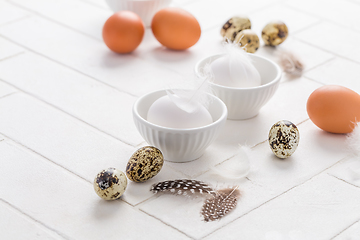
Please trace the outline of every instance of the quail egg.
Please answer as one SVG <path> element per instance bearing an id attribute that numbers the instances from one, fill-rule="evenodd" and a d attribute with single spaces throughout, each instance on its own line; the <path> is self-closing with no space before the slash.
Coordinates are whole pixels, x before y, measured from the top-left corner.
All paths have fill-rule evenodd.
<path id="1" fill-rule="evenodd" d="M 251 29 L 251 23 L 248 17 L 241 17 L 237 16 L 239 17 L 234 17 L 229 19 L 223 26 L 220 33 L 222 37 L 226 37 L 228 40 L 233 41 L 238 33 L 243 30 L 246 29 Z"/>
<path id="2" fill-rule="evenodd" d="M 271 149 L 276 156 L 280 158 L 287 158 L 291 156 L 295 151 L 298 145 L 299 141 L 299 132 L 297 127 L 292 122 L 285 120 L 276 123 L 272 126 L 270 130 L 268 139 Z"/>
<path id="3" fill-rule="evenodd" d="M 146 146 L 141 148 L 134 152 L 127 164 L 126 170 L 126 174 L 128 178 L 132 181 L 137 182 L 143 182 L 157 175 L 160 171 L 163 165 L 164 161 L 163 155 L 161 151 L 155 147 L 150 146 Z"/>
<path id="4" fill-rule="evenodd" d="M 250 53 L 255 53 L 258 49 L 260 44 L 259 42 L 259 38 L 256 33 L 252 30 L 248 29 L 245 29 L 237 34 L 234 40 L 235 43 L 240 43 L 242 47 L 244 47 L 245 50 Z"/>
<path id="5" fill-rule="evenodd" d="M 285 23 L 284 23 L 280 21 L 274 21 L 269 23 L 263 28 L 262 33 L 262 38 L 264 41 L 266 45 L 272 46 L 276 46 L 284 42 L 288 35 L 288 29 Z"/>
<path id="6" fill-rule="evenodd" d="M 98 195 L 100 197 L 106 200 L 113 200 L 117 199 L 124 193 L 127 186 L 127 180 L 125 174 L 121 171 L 114 168 L 108 168 L 98 173 L 94 181 L 94 187 L 95 191 Z"/>

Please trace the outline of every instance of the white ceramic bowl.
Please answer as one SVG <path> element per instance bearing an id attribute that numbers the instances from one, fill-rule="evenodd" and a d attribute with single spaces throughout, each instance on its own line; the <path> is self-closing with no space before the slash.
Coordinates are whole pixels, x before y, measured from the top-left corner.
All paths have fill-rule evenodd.
<path id="1" fill-rule="evenodd" d="M 108 5 L 114 12 L 123 11 L 125 10 L 134 12 L 140 16 L 140 17 L 143 21 L 146 27 L 150 27 L 152 19 L 156 12 L 165 7 L 169 6 L 172 0 L 106 0 L 106 1 Z"/>
<path id="2" fill-rule="evenodd" d="M 271 98 L 275 94 L 280 82 L 282 72 L 279 66 L 272 61 L 266 58 L 252 54 L 249 54 L 252 60 L 254 65 L 259 72 L 261 77 L 261 85 L 257 87 L 247 88 L 237 88 L 222 86 L 211 82 L 213 94 L 220 98 L 226 105 L 228 109 L 228 119 L 235 120 L 239 120 L 248 119 L 256 116 L 260 110 Z M 210 63 L 224 54 L 220 54 L 205 58 L 198 62 L 195 67 L 195 71 L 197 75 L 200 75 L 202 70 L 207 63 Z"/>
<path id="3" fill-rule="evenodd" d="M 208 109 L 213 119 L 213 123 L 199 128 L 183 129 L 176 129 L 159 126 L 149 122 L 146 120 L 148 111 L 151 105 L 159 98 L 167 94 L 165 90 L 161 90 L 150 93 L 139 98 L 135 103 L 133 107 L 133 117 L 135 125 L 142 136 L 148 143 L 160 149 L 164 156 L 165 160 L 173 162 L 185 162 L 194 160 L 202 156 L 208 146 L 215 141 L 226 121 L 227 115 L 227 109 L 225 104 L 218 98 L 209 94 L 211 101 Z"/>

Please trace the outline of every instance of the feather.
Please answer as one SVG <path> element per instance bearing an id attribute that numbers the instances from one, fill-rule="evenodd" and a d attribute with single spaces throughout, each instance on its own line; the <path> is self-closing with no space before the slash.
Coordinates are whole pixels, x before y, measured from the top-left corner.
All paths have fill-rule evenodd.
<path id="1" fill-rule="evenodd" d="M 360 123 L 356 121 L 353 131 L 346 136 L 346 144 L 348 147 L 349 153 L 351 154 L 350 156 L 355 160 L 349 165 L 348 169 L 350 173 L 350 177 L 355 181 L 359 181 L 360 177 L 360 127 Z"/>
<path id="2" fill-rule="evenodd" d="M 225 51 L 225 54 L 229 56 L 230 58 L 234 59 L 239 58 L 243 60 L 243 61 L 252 62 L 252 60 L 249 56 L 245 49 L 245 46 L 241 46 L 241 43 L 231 42 L 226 40 L 222 42 L 222 45 Z"/>
<path id="3" fill-rule="evenodd" d="M 201 215 L 204 217 L 204 221 L 208 222 L 209 221 L 219 220 L 230 212 L 236 207 L 238 198 L 240 197 L 240 192 L 237 188 L 239 187 L 237 186 L 238 187 L 227 189 L 225 189 L 219 190 L 215 196 L 206 200 L 203 206 L 201 211 Z"/>
<path id="4" fill-rule="evenodd" d="M 304 65 L 302 61 L 296 56 L 292 53 L 287 51 L 282 50 L 281 52 L 279 49 L 279 60 L 280 64 L 285 72 L 293 75 L 300 76 L 301 76 L 304 69 Z"/>
<path id="5" fill-rule="evenodd" d="M 178 107 L 183 110 L 189 113 L 194 112 L 198 110 L 200 105 L 202 105 L 207 109 L 211 99 L 208 94 L 212 92 L 209 82 L 213 79 L 212 74 L 210 66 L 205 66 L 202 70 L 201 74 L 197 76 L 187 77 L 187 80 L 182 82 L 180 86 L 176 87 L 177 86 L 170 87 L 166 92 L 171 101 Z"/>
<path id="6" fill-rule="evenodd" d="M 221 176 L 221 177 L 233 179 L 238 179 L 246 177 L 249 173 L 251 168 L 250 161 L 250 157 L 252 153 L 252 150 L 247 146 L 240 146 L 240 148 L 235 156 L 228 160 L 222 163 L 217 167 L 213 167 L 211 168 L 213 172 Z"/>
<path id="7" fill-rule="evenodd" d="M 207 184 L 203 182 L 197 180 L 183 179 L 178 180 L 165 181 L 161 182 L 152 185 L 150 192 L 151 191 L 154 193 L 164 192 L 165 193 L 171 193 L 177 195 L 194 195 L 201 194 L 199 195 L 205 194 L 216 195 L 216 192 Z"/>
<path id="8" fill-rule="evenodd" d="M 242 81 L 244 85 L 243 87 L 253 87 L 261 84 L 261 77 L 258 71 L 253 64 L 253 61 L 249 54 L 245 51 L 245 46 L 241 47 L 235 43 L 224 43 L 226 53 L 225 57 L 227 57 L 229 61 L 230 76 L 237 76 L 232 81 L 237 82 Z"/>
<path id="9" fill-rule="evenodd" d="M 210 64 L 212 76 L 211 80 L 215 83 L 219 85 L 223 85 L 229 87 L 240 88 L 244 88 L 253 87 L 261 85 L 261 77 L 258 71 L 254 65 L 252 59 L 249 54 L 245 51 L 243 47 L 239 47 L 239 44 L 235 43 L 228 42 L 223 42 L 224 54 L 214 59 Z"/>
<path id="10" fill-rule="evenodd" d="M 349 148 L 350 151 L 352 155 L 359 157 L 360 155 L 360 126 L 359 122 L 357 122 L 352 132 L 347 135 L 346 144 Z"/>
<path id="11" fill-rule="evenodd" d="M 172 180 L 160 182 L 153 185 L 150 190 L 154 193 L 171 193 L 177 195 L 195 196 L 200 195 L 206 196 L 207 198 L 201 210 L 201 214 L 206 222 L 211 221 L 218 220 L 229 213 L 236 207 L 238 198 L 240 197 L 240 192 L 237 188 L 238 186 L 231 188 L 221 189 L 217 191 L 213 190 L 209 185 L 201 181 L 196 180 L 184 179 L 177 180 Z"/>

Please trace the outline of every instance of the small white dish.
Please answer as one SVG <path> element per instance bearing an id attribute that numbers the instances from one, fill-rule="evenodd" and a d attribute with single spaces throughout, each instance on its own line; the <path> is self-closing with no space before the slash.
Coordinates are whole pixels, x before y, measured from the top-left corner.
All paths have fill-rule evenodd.
<path id="1" fill-rule="evenodd" d="M 147 143 L 160 149 L 164 156 L 165 160 L 173 162 L 187 162 L 197 159 L 202 156 L 206 148 L 215 141 L 226 121 L 227 117 L 227 109 L 225 104 L 217 97 L 209 94 L 211 98 L 208 110 L 213 119 L 213 123 L 202 127 L 187 129 L 178 129 L 159 126 L 149 122 L 146 120 L 148 111 L 151 105 L 159 98 L 166 95 L 166 90 L 159 90 L 140 97 L 135 103 L 133 107 L 133 116 L 134 122 L 138 130 Z"/>
<path id="2" fill-rule="evenodd" d="M 108 5 L 114 12 L 123 11 L 131 11 L 139 15 L 140 17 L 143 21 L 145 26 L 148 27 L 152 24 L 151 23 L 152 19 L 156 12 L 165 7 L 169 6 L 172 0 L 106 0 L 106 1 Z"/>
<path id="3" fill-rule="evenodd" d="M 213 83 L 211 83 L 213 93 L 225 103 L 228 109 L 228 119 L 235 120 L 242 120 L 254 117 L 258 114 L 260 110 L 271 98 L 275 93 L 280 83 L 281 76 L 282 72 L 280 67 L 272 61 L 266 58 L 252 54 L 248 54 L 252 60 L 255 67 L 259 72 L 261 77 L 261 85 L 256 87 L 246 88 L 236 88 L 223 86 Z M 223 56 L 225 54 L 219 54 L 204 58 L 197 63 L 195 67 L 195 71 L 197 75 L 201 75 L 201 72 L 205 65 L 210 63 L 216 59 Z"/>

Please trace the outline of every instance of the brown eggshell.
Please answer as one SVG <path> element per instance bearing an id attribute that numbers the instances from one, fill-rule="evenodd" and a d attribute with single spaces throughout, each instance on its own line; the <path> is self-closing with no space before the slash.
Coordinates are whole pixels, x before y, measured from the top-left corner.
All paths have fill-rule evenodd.
<path id="1" fill-rule="evenodd" d="M 195 17 L 188 12 L 182 9 L 178 8 L 164 8 L 156 13 L 152 20 L 151 28 L 154 35 L 157 40 L 163 45 L 168 48 L 176 50 L 183 50 L 189 48 L 195 44 L 199 39 L 201 35 L 201 29 L 199 24 Z"/>
<path id="2" fill-rule="evenodd" d="M 119 53 L 129 53 L 133 51 L 138 47 L 142 40 L 144 35 L 145 28 L 143 23 L 140 17 L 136 14 L 132 12 L 128 11 L 121 11 L 114 14 L 105 22 L 102 33 L 105 44 L 113 51 Z"/>
<path id="3" fill-rule="evenodd" d="M 351 133 L 355 126 L 354 123 L 360 120 L 360 95 L 357 93 L 343 86 L 331 85 L 323 86 L 315 90 L 308 99 L 307 104 L 307 111 L 312 122 L 320 128 L 328 132 L 335 133 Z"/>

